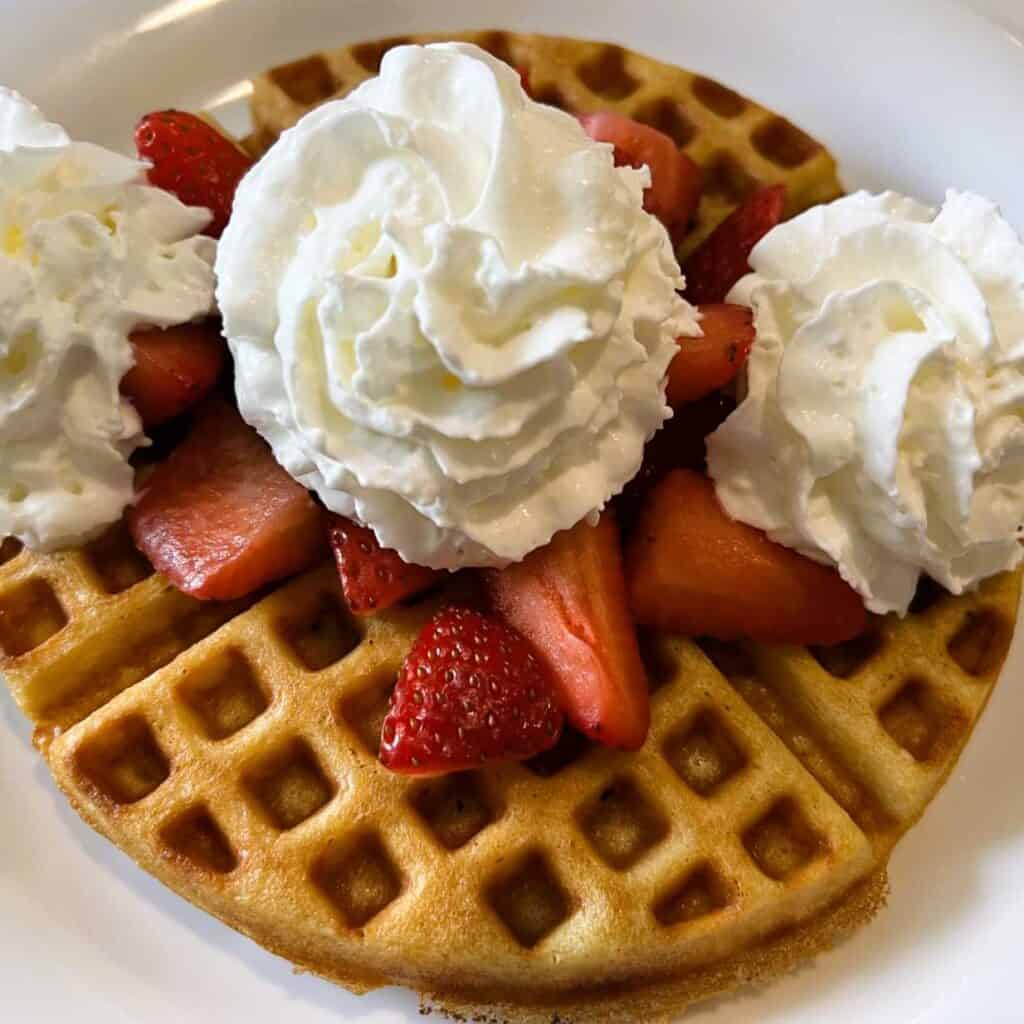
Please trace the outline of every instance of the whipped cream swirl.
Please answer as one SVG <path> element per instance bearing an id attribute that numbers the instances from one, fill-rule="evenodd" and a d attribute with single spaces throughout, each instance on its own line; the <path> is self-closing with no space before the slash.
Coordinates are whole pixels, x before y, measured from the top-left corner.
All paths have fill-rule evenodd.
<path id="1" fill-rule="evenodd" d="M 235 359 L 240 410 L 269 442 L 282 465 L 335 511 L 360 520 L 409 561 L 440 568 L 506 564 L 596 511 L 636 473 L 645 442 L 669 415 L 664 398 L 664 375 L 680 333 L 698 333 L 694 312 L 675 292 L 682 283 L 667 233 L 641 206 L 649 171 L 614 167 L 611 147 L 591 142 L 571 116 L 528 99 L 513 70 L 472 45 L 393 48 L 385 57 L 380 74 L 345 99 L 318 108 L 285 134 L 242 183 L 218 256 L 218 299 Z"/>
<path id="2" fill-rule="evenodd" d="M 732 516 L 766 530 L 772 538 L 822 562 L 832 562 L 873 611 L 906 613 L 922 571 L 956 594 L 1021 561 L 1020 531 L 1024 518 L 1024 246 L 993 203 L 974 194 L 950 191 L 939 212 L 899 195 L 858 193 L 810 211 L 770 232 L 751 254 L 752 273 L 739 283 L 728 298 L 754 307 L 758 339 L 749 363 L 746 399 L 709 441 L 709 469 L 724 507 Z"/>
<path id="3" fill-rule="evenodd" d="M 212 311 L 214 241 L 196 236 L 210 220 L 206 211 L 188 208 L 168 193 L 145 185 L 145 166 L 94 145 L 72 142 L 62 128 L 46 121 L 38 109 L 12 91 L 0 88 L 0 538 L 13 535 L 32 548 L 51 549 L 81 543 L 117 519 L 133 498 L 133 472 L 127 457 L 144 441 L 139 417 L 119 393 L 120 380 L 134 362 L 128 334 L 141 325 L 167 327 Z"/>

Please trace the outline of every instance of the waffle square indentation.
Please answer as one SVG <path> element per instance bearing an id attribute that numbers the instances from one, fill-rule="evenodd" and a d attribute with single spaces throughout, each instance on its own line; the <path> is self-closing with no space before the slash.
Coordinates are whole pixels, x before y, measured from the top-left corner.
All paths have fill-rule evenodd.
<path id="1" fill-rule="evenodd" d="M 812 655 L 825 671 L 836 678 L 845 679 L 852 677 L 864 668 L 881 650 L 883 640 L 876 623 L 858 636 L 843 643 L 826 646 L 818 646 L 809 648 Z"/>
<path id="2" fill-rule="evenodd" d="M 795 801 L 790 798 L 783 798 L 774 804 L 771 809 L 743 833 L 743 843 L 751 858 L 764 875 L 777 881 L 786 881 L 821 855 L 826 849 L 826 842 L 813 828 Z"/>
<path id="3" fill-rule="evenodd" d="M 631 868 L 666 837 L 669 831 L 669 824 L 660 809 L 644 795 L 634 781 L 627 777 L 619 777 L 605 787 L 580 809 L 579 818 L 582 831 L 598 855 L 614 869 L 621 871 Z"/>
<path id="4" fill-rule="evenodd" d="M 117 524 L 84 549 L 85 556 L 105 592 L 111 595 L 122 593 L 152 575 L 154 571 L 151 565 L 136 547 L 128 530 L 123 524 Z"/>
<path id="5" fill-rule="evenodd" d="M 380 678 L 360 687 L 350 694 L 346 693 L 339 702 L 336 713 L 357 736 L 368 754 L 376 759 L 379 753 L 382 726 L 389 709 L 390 696 L 396 683 L 395 676 L 389 675 L 385 678 Z"/>
<path id="6" fill-rule="evenodd" d="M 917 761 L 926 762 L 947 751 L 957 740 L 966 726 L 964 716 L 948 705 L 925 680 L 915 678 L 907 681 L 903 686 L 879 711 L 879 721 L 890 737 Z"/>
<path id="7" fill-rule="evenodd" d="M 696 127 L 687 117 L 678 103 L 668 97 L 662 97 L 646 103 L 636 111 L 636 120 L 649 125 L 672 139 L 678 147 L 684 148 L 693 140 L 697 133 Z"/>
<path id="8" fill-rule="evenodd" d="M 181 698 L 194 715 L 205 735 L 212 740 L 219 741 L 230 737 L 251 723 L 267 709 L 269 702 L 248 661 L 240 651 L 232 649 L 218 656 L 192 674 L 182 685 L 179 692 Z"/>
<path id="9" fill-rule="evenodd" d="M 362 928 L 399 897 L 403 888 L 402 875 L 377 834 L 373 832 L 364 832 L 345 842 L 331 846 L 314 864 L 311 871 L 312 881 L 339 913 L 348 927 L 354 929 Z"/>
<path id="10" fill-rule="evenodd" d="M 358 646 L 362 636 L 337 596 L 325 593 L 313 607 L 303 610 L 304 614 L 296 613 L 293 618 L 282 620 L 279 626 L 281 634 L 302 664 L 311 672 L 321 671 L 338 662 Z"/>
<path id="11" fill-rule="evenodd" d="M 512 871 L 493 880 L 488 887 L 486 894 L 488 902 L 501 921 L 520 945 L 526 948 L 533 948 L 560 926 L 573 913 L 569 896 L 542 853 L 532 851 Z"/>
<path id="12" fill-rule="evenodd" d="M 959 629 L 949 641 L 947 647 L 949 654 L 961 669 L 971 676 L 982 677 L 994 671 L 1002 664 L 1008 650 L 1012 636 L 1012 628 L 999 613 L 991 609 L 982 608 L 967 613 Z"/>
<path id="13" fill-rule="evenodd" d="M 419 786 L 411 796 L 411 804 L 440 843 L 453 852 L 465 845 L 491 823 L 497 816 L 473 772 L 464 772 L 429 781 Z"/>
<path id="14" fill-rule="evenodd" d="M 7 537 L 0 544 L 0 567 L 11 561 L 19 555 L 23 549 L 23 545 L 16 539 L 12 537 Z"/>
<path id="15" fill-rule="evenodd" d="M 270 78 L 290 99 L 304 106 L 311 106 L 329 98 L 337 91 L 338 85 L 327 63 L 321 55 L 317 54 L 274 68 L 270 73 Z"/>
<path id="16" fill-rule="evenodd" d="M 335 787 L 321 767 L 311 747 L 303 739 L 294 739 L 275 752 L 247 769 L 244 774 L 245 784 L 274 826 L 283 832 L 294 828 L 322 809 L 334 795 Z"/>
<path id="17" fill-rule="evenodd" d="M 579 67 L 578 76 L 585 86 L 598 95 L 613 100 L 622 100 L 635 93 L 641 83 L 626 67 L 625 52 L 618 46 L 604 46 L 596 56 Z"/>
<path id="18" fill-rule="evenodd" d="M 695 98 L 706 108 L 718 116 L 729 119 L 734 118 L 742 114 L 747 109 L 747 101 L 739 94 L 714 80 L 702 76 L 697 78 L 692 82 L 691 90 Z"/>
<path id="19" fill-rule="evenodd" d="M 556 775 L 585 757 L 592 747 L 591 743 L 585 736 L 573 729 L 566 727 L 555 746 L 524 762 L 525 767 L 535 775 L 546 778 Z"/>
<path id="20" fill-rule="evenodd" d="M 654 905 L 655 918 L 663 925 L 668 927 L 701 919 L 729 907 L 733 899 L 732 889 L 715 868 L 706 862 L 690 872 L 661 899 Z"/>
<path id="21" fill-rule="evenodd" d="M 786 119 L 776 116 L 764 122 L 754 131 L 751 141 L 760 155 L 779 166 L 788 169 L 799 167 L 813 157 L 821 148 L 818 143 Z"/>
<path id="22" fill-rule="evenodd" d="M 216 821 L 205 806 L 196 806 L 169 820 L 160 830 L 160 838 L 166 848 L 168 855 L 197 869 L 216 874 L 227 874 L 234 870 L 238 863 L 237 857 Z"/>
<path id="23" fill-rule="evenodd" d="M 746 757 L 717 712 L 705 708 L 697 714 L 693 721 L 669 736 L 663 749 L 666 760 L 691 790 L 703 797 L 708 797 L 744 769 L 747 763 Z"/>
<path id="24" fill-rule="evenodd" d="M 160 747 L 148 722 L 140 715 L 130 715 L 106 726 L 97 734 L 82 742 L 74 756 L 76 769 L 87 785 L 114 803 L 125 805 L 136 803 L 152 793 L 169 778 L 171 769 L 169 760 Z"/>
<path id="25" fill-rule="evenodd" d="M 33 578 L 22 583 L 0 597 L 0 647 L 8 656 L 18 657 L 35 649 L 55 635 L 67 624 L 68 618 L 50 584 L 41 578 Z"/>

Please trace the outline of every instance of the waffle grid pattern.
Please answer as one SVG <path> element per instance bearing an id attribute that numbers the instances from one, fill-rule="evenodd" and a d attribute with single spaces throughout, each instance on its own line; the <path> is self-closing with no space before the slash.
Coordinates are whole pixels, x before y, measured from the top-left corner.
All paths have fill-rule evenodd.
<path id="1" fill-rule="evenodd" d="M 668 1019 L 686 1002 L 789 968 L 873 915 L 884 897 L 884 868 L 893 843 L 914 823 L 945 780 L 990 695 L 1011 639 L 1020 590 L 1019 574 L 993 579 L 973 595 L 956 598 L 923 589 L 910 618 L 878 620 L 867 637 L 828 652 L 645 636 L 642 645 L 652 691 L 653 727 L 646 746 L 635 755 L 595 749 L 571 733 L 556 749 L 530 762 L 423 782 L 390 775 L 375 760 L 381 722 L 402 657 L 439 599 L 360 623 L 345 613 L 333 569 L 324 566 L 252 602 L 201 606 L 155 576 L 120 527 L 81 551 L 45 558 L 0 545 L 0 672 L 29 718 L 55 778 L 83 818 L 173 889 L 282 956 L 357 990 L 400 981 L 459 1008 L 501 1005 L 521 1021 Z M 707 231 L 755 183 L 786 180 L 794 211 L 838 193 L 831 157 L 786 122 L 718 84 L 612 47 L 539 37 L 480 33 L 468 36 L 527 72 L 537 96 L 577 111 L 613 107 L 668 129 L 707 170 L 711 184 L 694 238 Z M 256 80 L 254 145 L 265 145 L 310 106 L 372 74 L 392 39 L 316 56 Z"/>
<path id="2" fill-rule="evenodd" d="M 85 663 L 103 663 L 91 649 L 119 642 L 116 631 L 87 627 L 119 620 L 104 608 L 161 607 L 166 591 L 115 539 L 105 538 L 99 550 L 132 558 L 134 571 L 114 557 L 98 573 L 92 551 L 49 558 L 19 554 L 0 569 L 0 639 L 20 638 L 2 664 L 13 692 L 39 709 L 40 737 L 55 777 L 84 817 L 170 886 L 290 958 L 360 988 L 395 980 L 430 991 L 448 985 L 465 996 L 511 993 L 526 967 L 535 998 L 556 1000 L 567 986 L 602 988 L 649 972 L 654 961 L 668 974 L 710 966 L 725 953 L 754 946 L 782 923 L 812 918 L 882 867 L 893 842 L 917 817 L 942 783 L 987 698 L 1011 636 L 1019 579 L 1001 576 L 968 598 L 942 597 L 906 621 L 879 620 L 871 639 L 827 653 L 645 636 L 655 722 L 648 743 L 637 755 L 600 750 L 572 740 L 534 762 L 424 782 L 392 776 L 376 762 L 376 738 L 401 658 L 437 600 L 360 624 L 346 614 L 331 566 L 279 589 L 116 696 L 79 691 L 58 716 L 46 665 L 73 645 Z M 26 589 L 47 593 L 68 621 L 49 635 L 13 630 L 4 613 Z M 137 580 L 119 594 L 100 593 L 99 579 Z M 479 948 L 492 953 L 481 968 Z"/>
<path id="3" fill-rule="evenodd" d="M 780 182 L 787 184 L 787 217 L 813 204 L 834 199 L 841 193 L 832 157 L 821 145 L 786 120 L 714 81 L 609 44 L 491 31 L 452 34 L 416 34 L 327 51 L 270 71 L 254 80 L 253 109 L 256 125 L 248 147 L 260 154 L 287 128 L 320 102 L 341 96 L 378 71 L 383 54 L 394 45 L 458 39 L 475 43 L 527 74 L 533 95 L 539 100 L 576 113 L 613 109 L 664 131 L 705 170 L 705 191 L 694 226 L 682 246 L 689 251 L 748 194 L 762 185 Z"/>

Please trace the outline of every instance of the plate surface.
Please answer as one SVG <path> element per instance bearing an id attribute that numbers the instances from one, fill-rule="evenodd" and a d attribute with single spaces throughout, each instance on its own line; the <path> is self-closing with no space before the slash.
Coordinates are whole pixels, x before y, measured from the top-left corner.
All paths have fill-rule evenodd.
<path id="1" fill-rule="evenodd" d="M 1024 229 L 1024 134 L 1019 131 L 1019 97 L 1024 94 L 1024 54 L 1013 33 L 1024 28 L 1018 0 L 974 0 L 1002 26 L 940 0 L 835 0 L 715 1 L 641 0 L 612 4 L 564 0 L 521 0 L 515 5 L 477 0 L 0 0 L 0 80 L 25 92 L 77 136 L 124 149 L 138 114 L 162 106 L 218 107 L 237 120 L 248 74 L 334 42 L 418 30 L 500 26 L 610 39 L 719 78 L 801 123 L 838 153 L 847 186 L 892 187 L 936 201 L 948 184 L 977 190 L 998 199 L 1015 225 Z M 313 978 L 294 976 L 287 965 L 170 894 L 82 824 L 56 791 L 29 741 L 29 729 L 4 690 L 0 709 L 0 1018 L 21 1022 L 74 1018 L 81 1024 L 168 1024 L 183 1021 L 395 1024 L 418 1019 L 413 995 L 388 989 L 360 1000 Z M 1015 785 L 1022 761 L 1018 724 L 1024 720 L 1024 640 L 1018 632 L 1003 679 L 956 773 L 923 821 L 898 848 L 892 863 L 893 898 L 886 914 L 839 950 L 772 988 L 717 1002 L 687 1018 L 712 1024 L 810 1024 L 824 1020 L 878 1024 L 943 1024 L 1021 1022 L 1019 952 L 1024 936 L 1024 804 Z"/>

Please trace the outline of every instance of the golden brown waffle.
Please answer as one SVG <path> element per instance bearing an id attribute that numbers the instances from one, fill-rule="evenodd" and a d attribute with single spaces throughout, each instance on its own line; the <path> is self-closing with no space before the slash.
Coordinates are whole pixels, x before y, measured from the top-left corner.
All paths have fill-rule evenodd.
<path id="1" fill-rule="evenodd" d="M 1012 633 L 1020 582 L 1018 575 L 999 576 L 970 597 L 937 596 L 906 620 L 881 620 L 867 637 L 828 652 L 645 638 L 653 698 L 653 733 L 639 754 L 618 753 L 569 742 L 530 763 L 418 783 L 387 773 L 374 758 L 387 696 L 410 640 L 437 601 L 358 624 L 345 613 L 332 567 L 311 572 L 250 607 L 199 605 L 173 592 L 117 533 L 84 551 L 47 558 L 20 552 L 0 568 L 0 664 L 19 703 L 39 725 L 37 738 L 56 779 L 82 817 L 179 893 L 297 964 L 360 990 L 395 980 L 453 1005 L 498 1004 L 519 1020 L 549 1020 L 553 1011 L 589 1020 L 653 1020 L 692 999 L 788 968 L 872 915 L 884 896 L 884 866 L 893 842 L 916 820 L 949 772 L 991 692 Z"/>
<path id="2" fill-rule="evenodd" d="M 489 31 L 454 34 L 419 34 L 363 43 L 317 54 L 270 71 L 254 80 L 252 107 L 256 127 L 248 145 L 254 153 L 262 153 L 283 132 L 317 104 L 343 95 L 378 71 L 383 54 L 396 44 L 460 40 L 473 42 L 526 73 L 535 98 L 576 114 L 613 109 L 665 131 L 705 172 L 705 190 L 693 229 L 683 245 L 685 251 L 693 247 L 750 192 L 764 184 L 787 184 L 787 218 L 814 204 L 830 201 L 841 194 L 834 161 L 826 149 L 787 120 L 712 80 L 613 45 L 556 37 Z"/>
<path id="3" fill-rule="evenodd" d="M 658 1021 L 701 997 L 788 970 L 871 917 L 885 898 L 885 864 L 894 842 L 915 822 L 950 772 L 992 690 L 1012 636 L 1020 589 L 1020 574 L 1002 576 L 960 599 L 924 589 L 907 620 L 880 619 L 866 637 L 829 651 L 727 645 L 647 635 L 643 644 L 653 695 L 651 736 L 639 753 L 601 751 L 571 738 L 535 761 L 425 782 L 392 776 L 374 758 L 387 697 L 406 649 L 439 599 L 360 623 L 346 614 L 332 567 L 310 572 L 254 603 L 200 606 L 152 573 L 121 528 L 83 550 L 49 558 L 0 547 L 0 668 L 20 706 L 37 724 L 37 742 L 58 782 L 82 817 L 178 893 L 297 964 L 360 991 L 390 982 L 406 983 L 447 1007 L 521 1020 Z M 672 102 L 697 130 L 700 154 L 730 154 L 749 180 L 799 180 L 770 170 L 748 141 L 759 124 L 785 123 L 721 88 L 617 49 L 489 33 L 481 40 L 528 71 L 539 94 L 581 109 L 610 104 L 635 114 L 645 103 Z M 257 117 L 263 140 L 316 100 L 368 74 L 387 44 L 367 44 L 273 72 L 256 85 Z M 797 204 L 831 197 L 838 188 L 828 154 L 808 142 Z M 724 209 L 712 199 L 701 213 L 704 226 Z M 682 83 L 678 92 L 655 92 L 653 81 Z"/>

